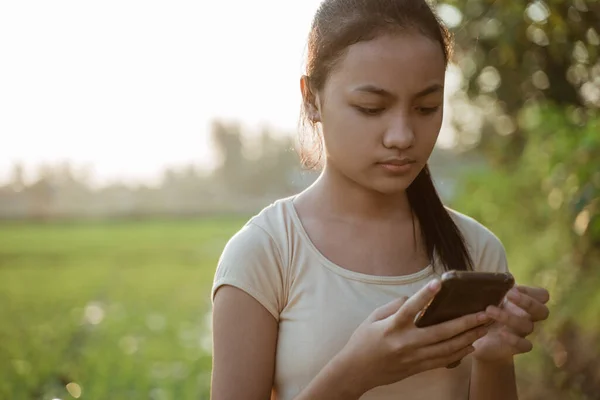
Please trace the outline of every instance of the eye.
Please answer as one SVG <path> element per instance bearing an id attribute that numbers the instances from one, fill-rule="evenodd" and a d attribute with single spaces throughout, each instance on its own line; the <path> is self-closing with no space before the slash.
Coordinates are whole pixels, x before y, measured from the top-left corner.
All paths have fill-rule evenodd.
<path id="1" fill-rule="evenodd" d="M 357 106 L 355 106 L 356 109 L 362 113 L 369 116 L 374 116 L 378 115 L 384 111 L 384 108 L 368 108 Z"/>
<path id="2" fill-rule="evenodd" d="M 435 106 L 437 107 L 417 107 L 417 110 L 420 114 L 425 115 L 430 115 L 434 113 L 439 110 L 440 106 Z"/>

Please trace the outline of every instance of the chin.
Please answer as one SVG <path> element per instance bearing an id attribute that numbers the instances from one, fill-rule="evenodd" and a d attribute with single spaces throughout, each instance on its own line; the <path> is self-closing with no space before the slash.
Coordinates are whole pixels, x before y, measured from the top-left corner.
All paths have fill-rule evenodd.
<path id="1" fill-rule="evenodd" d="M 410 176 L 404 177 L 396 177 L 392 179 L 375 179 L 365 182 L 364 186 L 378 193 L 385 195 L 393 195 L 405 192 L 412 183 L 416 177 Z"/>
<path id="2" fill-rule="evenodd" d="M 415 179 L 420 171 L 413 170 L 408 173 L 400 174 L 395 174 L 383 173 L 379 170 L 370 170 L 366 171 L 352 171 L 352 173 L 337 171 L 336 175 L 344 177 L 347 180 L 360 187 L 369 191 L 383 195 L 395 195 L 405 192 Z"/>

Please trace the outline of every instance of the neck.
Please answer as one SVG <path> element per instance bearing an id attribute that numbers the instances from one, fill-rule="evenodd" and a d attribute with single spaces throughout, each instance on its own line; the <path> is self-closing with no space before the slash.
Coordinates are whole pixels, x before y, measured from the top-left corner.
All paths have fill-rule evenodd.
<path id="1" fill-rule="evenodd" d="M 412 217 L 412 210 L 407 195 L 405 191 L 392 194 L 384 194 L 365 188 L 344 176 L 332 168 L 326 167 L 315 183 L 309 188 L 310 196 L 318 200 L 319 208 L 322 212 L 338 218 L 353 219 L 404 219 Z"/>

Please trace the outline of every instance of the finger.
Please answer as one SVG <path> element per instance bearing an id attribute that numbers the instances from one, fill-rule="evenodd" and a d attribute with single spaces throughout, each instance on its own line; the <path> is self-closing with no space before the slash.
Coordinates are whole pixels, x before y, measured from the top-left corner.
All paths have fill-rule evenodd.
<path id="1" fill-rule="evenodd" d="M 374 310 L 370 316 L 371 321 L 379 321 L 389 317 L 397 312 L 407 300 L 408 298 L 407 296 L 403 296 L 396 299 Z"/>
<path id="2" fill-rule="evenodd" d="M 550 298 L 550 294 L 546 289 L 539 287 L 532 287 L 521 285 L 515 287 L 520 292 L 534 298 L 538 301 L 544 304 L 548 302 Z"/>
<path id="3" fill-rule="evenodd" d="M 517 290 L 510 290 L 507 296 L 509 300 L 522 309 L 528 313 L 533 321 L 541 321 L 547 319 L 549 315 L 549 310 L 547 306 L 543 303 L 539 301 L 535 298 L 527 294 L 521 292 Z"/>
<path id="4" fill-rule="evenodd" d="M 534 323 L 530 318 L 518 316 L 511 313 L 505 310 L 493 306 L 489 306 L 486 310 L 487 315 L 497 321 L 503 324 L 517 333 L 522 336 L 526 336 L 532 333 L 534 328 Z"/>
<path id="5" fill-rule="evenodd" d="M 525 317 L 529 318 L 530 317 L 529 313 L 524 310 L 506 298 L 506 301 L 501 308 L 513 314 L 521 317 Z"/>
<path id="6" fill-rule="evenodd" d="M 414 339 L 414 343 L 419 346 L 442 342 L 455 337 L 474 328 L 484 324 L 492 319 L 486 315 L 485 311 L 480 313 L 471 314 L 432 326 L 421 328 L 414 331 L 415 335 Z"/>
<path id="7" fill-rule="evenodd" d="M 399 310 L 396 314 L 396 323 L 408 322 L 412 323 L 417 313 L 427 306 L 429 304 L 441 287 L 441 283 L 438 279 L 434 279 L 409 298 Z"/>
<path id="8" fill-rule="evenodd" d="M 447 357 L 473 344 L 477 340 L 487 334 L 488 329 L 484 327 L 480 327 L 470 330 L 450 339 L 420 348 L 415 352 L 416 359 L 420 360 Z"/>
<path id="9" fill-rule="evenodd" d="M 418 372 L 422 372 L 433 369 L 439 368 L 446 367 L 460 361 L 474 351 L 473 345 L 468 347 L 461 349 L 453 354 L 442 357 L 424 360 L 422 363 L 418 364 Z"/>
<path id="10" fill-rule="evenodd" d="M 528 340 L 512 333 L 507 331 L 503 331 L 500 333 L 503 340 L 513 348 L 515 354 L 520 354 L 530 352 L 533 348 L 532 343 Z"/>

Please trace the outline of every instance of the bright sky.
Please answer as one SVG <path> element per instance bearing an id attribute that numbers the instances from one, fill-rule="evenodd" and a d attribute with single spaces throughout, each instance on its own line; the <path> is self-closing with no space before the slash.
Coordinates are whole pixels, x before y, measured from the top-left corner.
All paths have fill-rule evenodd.
<path id="1" fill-rule="evenodd" d="M 211 118 L 224 117 L 240 120 L 252 130 L 263 123 L 293 133 L 297 125 L 300 100 L 298 81 L 302 68 L 306 39 L 312 16 L 321 0 L 242 0 L 223 2 L 216 0 L 184 0 L 162 1 L 151 0 L 55 1 L 0 1 L 0 181 L 6 179 L 12 163 L 20 160 L 31 170 L 37 163 L 70 160 L 77 165 L 92 164 L 99 180 L 152 180 L 164 166 L 191 163 L 209 166 L 212 161 L 208 130 Z"/>

